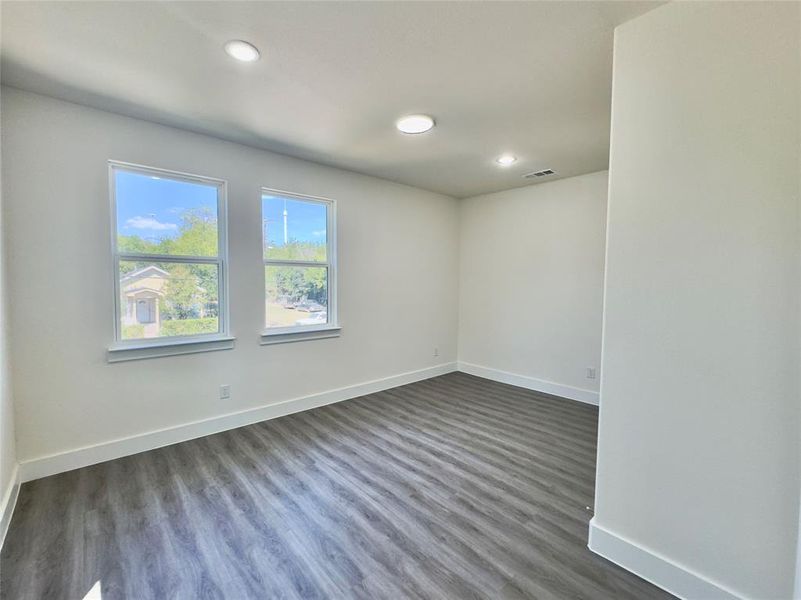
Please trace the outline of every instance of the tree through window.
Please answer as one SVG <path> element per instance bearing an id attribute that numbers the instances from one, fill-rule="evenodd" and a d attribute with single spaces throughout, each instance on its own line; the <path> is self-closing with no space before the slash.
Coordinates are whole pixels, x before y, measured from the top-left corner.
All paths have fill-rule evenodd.
<path id="1" fill-rule="evenodd" d="M 263 254 L 265 273 L 265 324 L 268 331 L 295 331 L 336 325 L 335 304 L 335 251 L 333 217 L 333 201 L 264 189 L 262 197 Z"/>
<path id="2" fill-rule="evenodd" d="M 223 181 L 119 163 L 111 163 L 112 204 L 114 219 L 114 260 L 117 283 L 116 304 L 116 340 L 120 342 L 155 339 L 218 335 L 227 331 L 224 287 L 226 263 L 224 237 L 221 223 L 225 214 L 225 189 Z"/>

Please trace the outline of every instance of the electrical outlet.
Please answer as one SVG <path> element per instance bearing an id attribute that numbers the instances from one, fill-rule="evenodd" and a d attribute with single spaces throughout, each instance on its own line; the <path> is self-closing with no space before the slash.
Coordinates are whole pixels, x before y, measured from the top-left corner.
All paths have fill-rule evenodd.
<path id="1" fill-rule="evenodd" d="M 439 351 L 438 347 L 435 347 L 433 352 L 433 356 L 436 357 L 440 356 L 439 355 Z"/>
<path id="2" fill-rule="evenodd" d="M 230 389 L 230 385 L 226 384 L 220 386 L 220 393 L 219 395 L 220 399 L 224 400 L 226 399 L 230 399 L 231 395 Z"/>
<path id="3" fill-rule="evenodd" d="M 587 367 L 586 372 L 586 378 L 591 379 L 595 379 L 596 377 L 596 368 L 592 367 Z"/>

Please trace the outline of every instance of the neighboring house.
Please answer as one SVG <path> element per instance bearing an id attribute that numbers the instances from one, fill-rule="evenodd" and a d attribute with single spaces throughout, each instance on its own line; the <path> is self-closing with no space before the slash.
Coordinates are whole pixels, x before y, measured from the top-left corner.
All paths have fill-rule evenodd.
<path id="1" fill-rule="evenodd" d="M 164 297 L 164 288 L 169 278 L 169 273 L 155 266 L 151 265 L 131 272 L 122 278 L 120 283 L 123 309 L 122 322 L 123 326 L 140 325 L 144 326 L 143 337 L 155 337 L 159 335 L 160 323 L 159 299 Z"/>

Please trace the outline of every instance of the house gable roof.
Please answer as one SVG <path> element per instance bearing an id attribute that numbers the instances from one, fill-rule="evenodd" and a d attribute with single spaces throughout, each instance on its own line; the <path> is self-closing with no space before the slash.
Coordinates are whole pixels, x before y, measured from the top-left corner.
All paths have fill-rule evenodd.
<path id="1" fill-rule="evenodd" d="M 122 277 L 121 282 L 129 282 L 138 279 L 142 279 L 148 277 L 157 277 L 166 279 L 170 278 L 170 274 L 164 270 L 152 265 L 148 265 L 148 266 L 135 270 Z"/>

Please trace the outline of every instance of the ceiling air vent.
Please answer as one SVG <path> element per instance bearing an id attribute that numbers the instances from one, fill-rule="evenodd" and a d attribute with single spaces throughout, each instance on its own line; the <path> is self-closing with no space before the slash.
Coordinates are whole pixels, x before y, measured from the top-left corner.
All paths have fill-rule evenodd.
<path id="1" fill-rule="evenodd" d="M 539 178 L 555 174 L 555 172 L 551 169 L 544 169 L 544 170 L 533 172 L 523 175 L 523 178 L 530 179 Z"/>

